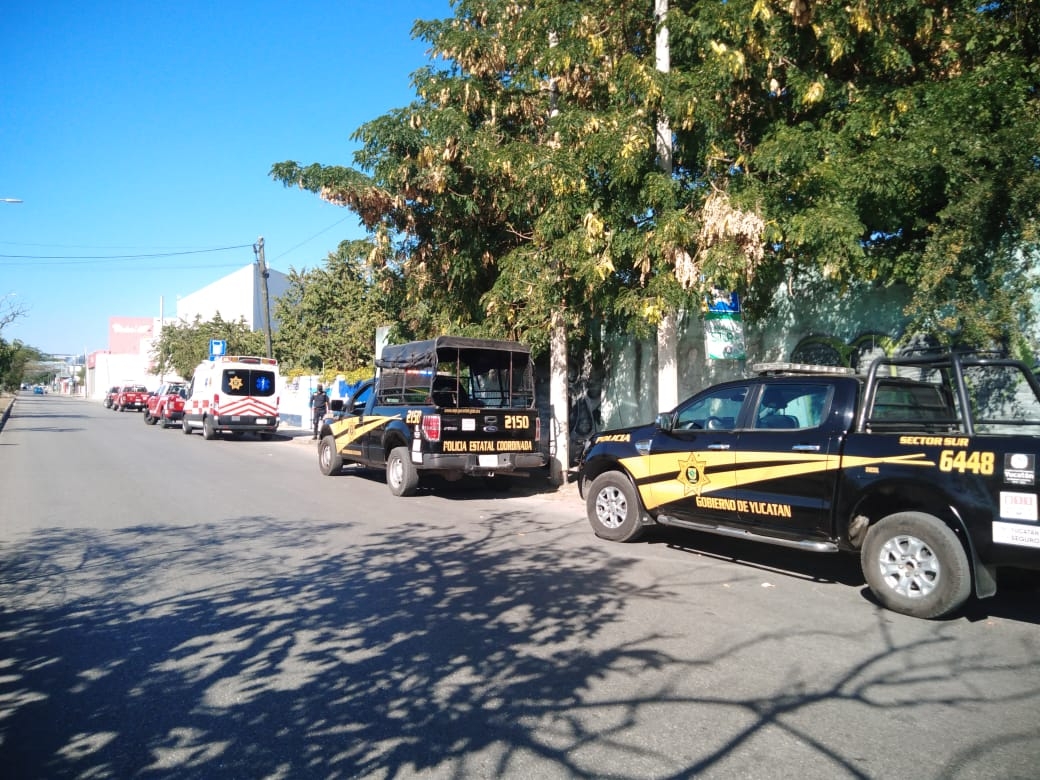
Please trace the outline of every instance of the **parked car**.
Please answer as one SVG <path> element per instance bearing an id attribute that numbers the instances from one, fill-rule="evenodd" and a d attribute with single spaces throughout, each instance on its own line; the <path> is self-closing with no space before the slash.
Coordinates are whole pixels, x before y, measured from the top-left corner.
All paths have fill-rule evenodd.
<path id="1" fill-rule="evenodd" d="M 143 416 L 144 422 L 150 426 L 159 423 L 162 428 L 167 428 L 170 424 L 182 420 L 184 413 L 184 405 L 187 392 L 187 384 L 183 382 L 170 382 L 162 385 L 155 393 L 149 394 Z"/>
<path id="2" fill-rule="evenodd" d="M 619 542 L 636 541 L 650 526 L 671 526 L 820 553 L 847 552 L 859 556 L 864 579 L 879 603 L 894 611 L 921 618 L 937 618 L 954 612 L 973 594 L 981 599 L 996 593 L 998 568 L 1040 569 L 1040 531 L 1037 465 L 1040 460 L 1040 385 L 1024 364 L 1014 360 L 958 351 L 876 359 L 866 376 L 833 367 L 775 364 L 761 366 L 757 376 L 710 386 L 650 424 L 596 434 L 582 457 L 578 487 L 586 501 L 588 519 L 596 536 Z"/>
<path id="3" fill-rule="evenodd" d="M 115 399 L 113 408 L 121 412 L 130 409 L 137 411 L 143 410 L 146 407 L 149 390 L 144 385 L 136 384 L 128 384 L 121 387 Z"/>
<path id="4" fill-rule="evenodd" d="M 276 432 L 279 422 L 278 406 L 280 382 L 277 359 L 257 356 L 222 356 L 213 360 L 203 362 L 197 366 L 187 391 L 182 419 L 182 431 L 188 435 L 198 428 L 207 441 L 225 433 L 237 438 L 244 432 L 253 432 L 262 439 L 268 439 Z"/>
<path id="5" fill-rule="evenodd" d="M 487 479 L 490 487 L 509 489 L 511 476 L 526 476 L 547 464 L 547 455 L 539 449 L 541 433 L 529 347 L 517 342 L 443 336 L 432 340 L 385 346 L 377 365 L 381 370 L 380 377 L 362 383 L 342 408 L 333 407 L 321 430 L 317 465 L 325 476 L 337 475 L 345 463 L 355 463 L 367 468 L 384 470 L 390 492 L 397 497 L 415 495 L 423 475 L 435 475 L 452 482 L 466 476 Z"/>

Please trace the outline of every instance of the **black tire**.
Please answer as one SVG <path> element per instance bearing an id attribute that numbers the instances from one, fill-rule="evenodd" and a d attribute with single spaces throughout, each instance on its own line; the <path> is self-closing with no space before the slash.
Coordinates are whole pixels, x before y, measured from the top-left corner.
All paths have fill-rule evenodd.
<path id="1" fill-rule="evenodd" d="M 386 469 L 386 479 L 388 487 L 393 495 L 401 497 L 413 496 L 416 492 L 419 482 L 418 472 L 410 460 L 408 447 L 397 447 L 392 449 L 387 460 Z"/>
<path id="2" fill-rule="evenodd" d="M 323 437 L 318 446 L 318 459 L 320 472 L 327 476 L 333 476 L 338 474 L 342 471 L 343 462 L 342 458 L 336 447 L 335 437 L 330 434 Z"/>
<path id="3" fill-rule="evenodd" d="M 165 430 L 169 427 L 170 422 L 163 412 L 160 417 L 158 421 L 161 428 Z"/>
<path id="4" fill-rule="evenodd" d="M 868 585 L 879 601 L 890 610 L 915 617 L 929 619 L 947 615 L 962 606 L 971 593 L 971 573 L 965 549 L 951 528 L 934 516 L 918 512 L 902 512 L 885 517 L 870 528 L 861 551 L 861 566 Z"/>
<path id="5" fill-rule="evenodd" d="M 211 416 L 207 415 L 203 421 L 203 438 L 206 440 L 213 440 L 218 436 Z"/>
<path id="6" fill-rule="evenodd" d="M 146 425 L 154 426 L 158 419 L 149 414 L 147 408 L 143 410 L 143 419 Z"/>
<path id="7" fill-rule="evenodd" d="M 641 522 L 641 508 L 634 486 L 631 481 L 624 473 L 616 471 L 608 471 L 601 474 L 593 480 L 587 494 L 587 517 L 596 536 L 612 541 L 623 542 L 635 541 L 641 537 L 645 529 Z"/>
<path id="8" fill-rule="evenodd" d="M 185 435 L 189 435 L 192 433 L 192 429 L 186 417 L 182 418 L 182 431 Z"/>

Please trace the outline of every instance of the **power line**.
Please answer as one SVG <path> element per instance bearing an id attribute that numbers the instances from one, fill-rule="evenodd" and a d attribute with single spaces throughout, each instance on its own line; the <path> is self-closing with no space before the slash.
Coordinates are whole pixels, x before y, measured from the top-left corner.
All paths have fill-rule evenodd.
<path id="1" fill-rule="evenodd" d="M 64 261 L 53 265 L 117 261 L 152 259 L 220 252 L 239 249 L 251 248 L 252 244 L 238 245 L 205 249 L 155 253 L 145 253 L 129 255 L 30 255 L 6 254 L 0 254 L 1 259 L 25 260 Z M 0 265 L 20 265 L 20 263 L 0 263 Z"/>
<path id="2" fill-rule="evenodd" d="M 331 225 L 308 238 L 302 241 L 277 255 L 273 260 L 277 260 L 291 252 L 306 244 L 350 218 L 354 214 L 349 214 L 349 215 L 337 221 Z"/>

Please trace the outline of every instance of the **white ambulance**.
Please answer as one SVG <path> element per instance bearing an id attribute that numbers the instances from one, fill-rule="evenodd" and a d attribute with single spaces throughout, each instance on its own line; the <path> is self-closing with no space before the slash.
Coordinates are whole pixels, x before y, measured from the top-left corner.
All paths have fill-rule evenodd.
<path id="1" fill-rule="evenodd" d="M 243 432 L 256 432 L 263 440 L 271 437 L 278 427 L 279 381 L 278 363 L 275 359 L 252 356 L 217 356 L 202 363 L 196 368 L 189 388 L 182 420 L 182 430 L 186 435 L 200 429 L 205 439 L 210 440 L 222 433 L 229 433 L 236 437 Z"/>

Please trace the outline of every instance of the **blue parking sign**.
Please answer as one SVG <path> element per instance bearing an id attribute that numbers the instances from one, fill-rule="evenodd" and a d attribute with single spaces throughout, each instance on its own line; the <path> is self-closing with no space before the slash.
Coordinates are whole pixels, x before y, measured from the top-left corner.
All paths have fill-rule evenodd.
<path id="1" fill-rule="evenodd" d="M 218 357 L 226 354 L 226 340 L 210 340 L 210 359 L 212 360 Z"/>

